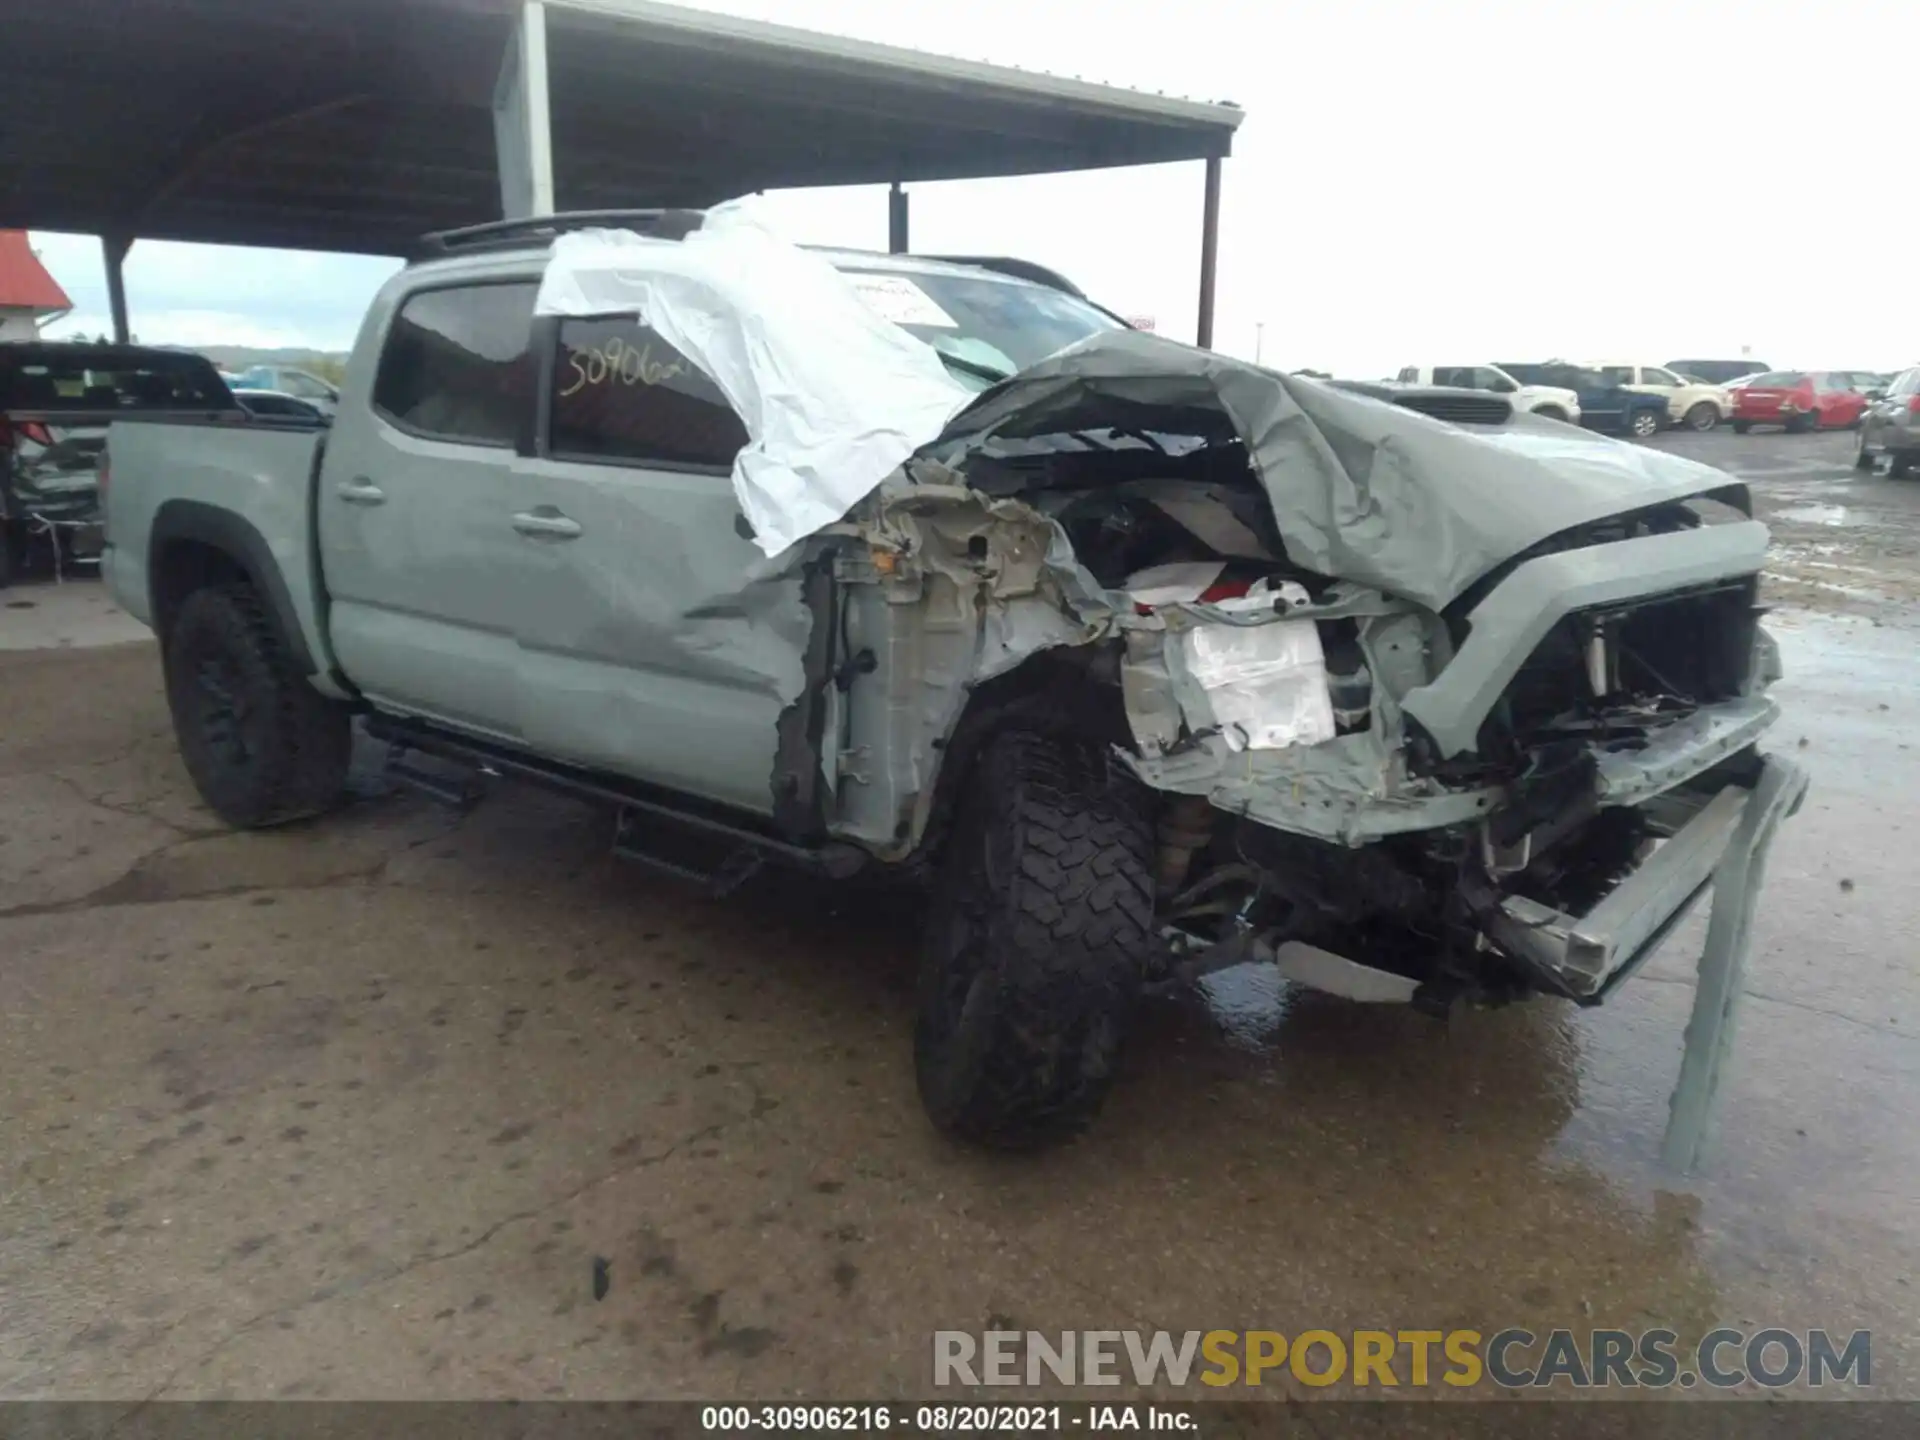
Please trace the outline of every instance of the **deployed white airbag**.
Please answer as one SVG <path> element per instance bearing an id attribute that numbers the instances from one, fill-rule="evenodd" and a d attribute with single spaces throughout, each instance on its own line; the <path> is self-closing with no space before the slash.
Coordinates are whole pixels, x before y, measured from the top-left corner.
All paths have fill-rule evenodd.
<path id="1" fill-rule="evenodd" d="M 536 301 L 536 314 L 567 316 L 635 315 L 715 382 L 743 421 L 750 440 L 734 462 L 733 487 L 759 547 L 770 556 L 842 517 L 918 447 L 935 437 L 973 392 L 952 378 L 933 350 L 884 317 L 827 261 L 794 245 L 767 228 L 750 198 L 707 210 L 702 228 L 677 241 L 650 239 L 628 231 L 590 230 L 557 237 Z"/>
<path id="2" fill-rule="evenodd" d="M 1336 733 L 1322 647 L 1315 621 L 1295 620 L 1253 625 L 1203 624 L 1185 632 L 1182 641 L 1187 671 L 1205 692 L 1227 746 L 1235 752 L 1312 745 L 1332 739 Z"/>

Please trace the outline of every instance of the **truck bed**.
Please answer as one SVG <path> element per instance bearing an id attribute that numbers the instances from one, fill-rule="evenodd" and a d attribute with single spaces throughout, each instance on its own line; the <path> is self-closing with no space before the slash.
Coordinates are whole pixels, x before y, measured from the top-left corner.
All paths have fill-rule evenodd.
<path id="1" fill-rule="evenodd" d="M 326 426 L 294 421 L 182 415 L 115 422 L 107 437 L 106 542 L 101 569 L 117 602 L 144 623 L 154 626 L 152 562 L 164 544 L 176 540 L 223 543 L 228 549 L 251 557 L 257 585 L 293 625 L 321 676 L 327 671 L 318 564 L 312 551 L 314 486 L 327 435 Z"/>

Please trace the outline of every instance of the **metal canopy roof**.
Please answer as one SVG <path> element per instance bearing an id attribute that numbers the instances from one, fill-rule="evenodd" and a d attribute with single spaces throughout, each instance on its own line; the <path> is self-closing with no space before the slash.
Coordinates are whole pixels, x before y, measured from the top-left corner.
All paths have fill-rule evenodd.
<path id="1" fill-rule="evenodd" d="M 139 0 L 29 0 L 13 7 L 7 27 L 8 78 L 0 88 L 0 226 L 193 241 L 400 254 L 423 232 L 498 217 L 502 205 L 492 109 L 495 85 L 518 8 L 516 0 Z M 547 24 L 556 197 L 561 209 L 646 205 L 695 206 L 762 188 L 1005 175 L 1225 156 L 1241 114 L 1237 108 L 1152 96 L 1041 74 L 968 63 L 638 0 L 553 0 Z"/>

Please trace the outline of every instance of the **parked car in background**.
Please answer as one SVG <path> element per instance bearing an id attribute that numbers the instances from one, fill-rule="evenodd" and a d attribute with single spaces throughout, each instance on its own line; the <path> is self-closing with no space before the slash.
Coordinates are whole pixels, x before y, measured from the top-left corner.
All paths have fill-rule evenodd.
<path id="1" fill-rule="evenodd" d="M 1666 400 L 1669 421 L 1697 431 L 1711 430 L 1730 415 L 1733 403 L 1731 395 L 1721 386 L 1688 378 L 1664 367 L 1627 364 L 1594 366 L 1605 381 L 1640 393 L 1658 395 Z"/>
<path id="2" fill-rule="evenodd" d="M 1852 370 L 1838 373 L 1844 375 L 1851 383 L 1853 388 L 1872 399 L 1879 395 L 1884 395 L 1897 378 L 1900 372 L 1880 372 Z"/>
<path id="3" fill-rule="evenodd" d="M 1807 372 L 1775 371 L 1756 376 L 1733 392 L 1735 401 L 1732 426 L 1736 433 L 1746 433 L 1755 425 L 1778 425 L 1790 432 L 1849 427 L 1860 421 L 1868 403 L 1865 396 L 1855 389 L 1849 376 L 1841 372 Z"/>
<path id="4" fill-rule="evenodd" d="M 1711 384 L 1726 385 L 1733 381 L 1768 371 L 1771 367 L 1762 362 L 1747 360 L 1684 359 L 1668 362 L 1664 368 L 1689 378 Z"/>
<path id="5" fill-rule="evenodd" d="M 1484 391 L 1505 396 L 1516 411 L 1536 414 L 1547 418 L 1577 423 L 1582 419 L 1578 398 L 1572 391 L 1562 387 L 1524 382 L 1495 364 L 1461 366 L 1404 366 L 1395 377 L 1395 383 L 1425 387 Z"/>
<path id="6" fill-rule="evenodd" d="M 241 373 L 235 389 L 278 392 L 309 402 L 331 416 L 337 407 L 339 395 L 338 388 L 324 379 L 305 370 L 290 367 L 261 365 L 249 368 Z"/>
<path id="7" fill-rule="evenodd" d="M 314 403 L 283 393 L 274 391 L 241 389 L 234 392 L 234 398 L 241 408 L 256 417 L 305 421 L 312 423 L 324 423 L 332 417 Z"/>
<path id="8" fill-rule="evenodd" d="M 194 354 L 142 347 L 37 341 L 0 344 L 0 586 L 42 542 L 57 571 L 66 562 L 96 560 L 102 546 L 99 477 L 108 425 L 117 419 L 163 412 L 233 412 L 233 397 L 210 361 Z"/>
<path id="9" fill-rule="evenodd" d="M 1527 383 L 1572 391 L 1577 399 L 1581 424 L 1587 428 L 1644 439 L 1658 433 L 1670 423 L 1666 397 L 1634 391 L 1608 380 L 1596 370 L 1559 361 L 1541 362 L 1502 362 L 1502 369 Z"/>
<path id="10" fill-rule="evenodd" d="M 1920 366 L 1914 366 L 1894 377 L 1884 396 L 1871 402 L 1862 419 L 1855 469 L 1870 470 L 1881 455 L 1886 457 L 1890 477 L 1905 478 L 1920 470 Z"/>

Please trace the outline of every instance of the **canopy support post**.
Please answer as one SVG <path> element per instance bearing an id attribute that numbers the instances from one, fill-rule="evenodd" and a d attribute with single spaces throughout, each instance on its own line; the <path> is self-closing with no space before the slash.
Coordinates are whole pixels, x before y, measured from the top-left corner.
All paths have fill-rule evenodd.
<path id="1" fill-rule="evenodd" d="M 552 143 L 545 0 L 522 0 L 520 13 L 506 50 L 496 84 L 493 104 L 498 172 L 503 219 L 519 219 L 555 214 L 555 191 Z"/>
<path id="2" fill-rule="evenodd" d="M 1198 309 L 1197 346 L 1211 349 L 1213 342 L 1217 260 L 1223 159 L 1217 155 L 1206 159 L 1202 225 L 1201 265 Z"/>
<path id="3" fill-rule="evenodd" d="M 132 237 L 124 235 L 106 235 L 101 239 L 115 343 L 124 345 L 130 343 L 131 333 L 124 277 L 124 262 L 133 242 Z"/>
<path id="4" fill-rule="evenodd" d="M 909 197 L 901 182 L 896 180 L 892 183 L 889 194 L 889 254 L 906 254 L 909 249 Z"/>

